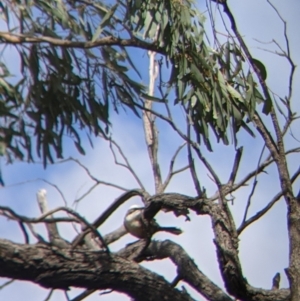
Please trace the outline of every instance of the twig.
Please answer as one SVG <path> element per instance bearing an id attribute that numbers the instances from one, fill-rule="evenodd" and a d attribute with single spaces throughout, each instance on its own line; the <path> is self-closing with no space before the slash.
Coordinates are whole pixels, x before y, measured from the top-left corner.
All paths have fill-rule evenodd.
<path id="1" fill-rule="evenodd" d="M 258 181 L 257 178 L 257 174 L 255 174 L 255 175 L 252 188 L 250 194 L 249 194 L 246 207 L 242 221 L 242 225 L 244 223 L 247 217 L 248 211 L 250 207 L 251 203 L 251 199 L 254 194 Z M 257 165 L 259 166 L 260 163 L 265 149 L 265 145 L 264 145 L 261 152 Z"/>
<path id="2" fill-rule="evenodd" d="M 55 188 L 61 197 L 63 201 L 65 206 L 67 207 L 67 203 L 66 198 L 65 198 L 63 193 L 58 186 L 45 179 L 40 178 L 38 178 L 42 181 Z"/>
<path id="3" fill-rule="evenodd" d="M 217 174 L 214 170 L 210 164 L 202 154 L 199 147 L 194 147 L 196 146 L 192 145 L 194 149 L 200 160 L 201 160 L 204 165 L 208 170 L 212 176 L 215 182 L 219 189 L 222 185 L 220 180 Z"/>
<path id="4" fill-rule="evenodd" d="M 270 210 L 275 203 L 284 195 L 284 191 L 280 191 L 282 192 L 277 193 L 273 198 L 268 204 L 268 205 L 258 212 L 253 216 L 246 221 L 243 222 L 240 226 L 237 231 L 239 235 L 247 226 L 248 226 L 261 217 Z M 300 166 L 299 168 L 294 174 L 291 178 L 291 182 L 293 183 L 298 177 L 300 174 Z"/>
<path id="5" fill-rule="evenodd" d="M 96 291 L 98 290 L 95 289 L 88 289 L 83 292 L 79 294 L 79 295 L 72 299 L 69 300 L 71 301 L 80 301 L 84 299 L 95 292 Z"/>
<path id="6" fill-rule="evenodd" d="M 94 176 L 92 174 L 88 168 L 78 160 L 72 157 L 67 158 L 69 159 L 62 160 L 56 163 L 64 163 L 70 161 L 72 161 L 79 165 L 80 167 L 84 169 L 88 176 L 95 182 L 96 182 L 93 186 L 88 189 L 87 191 L 74 201 L 74 203 L 78 203 L 79 202 L 84 198 L 94 189 L 99 185 L 101 184 L 112 187 L 116 188 L 123 191 L 129 191 L 126 188 L 112 183 L 104 181 L 98 179 Z"/>
<path id="7" fill-rule="evenodd" d="M 203 192 L 198 178 L 197 175 L 191 149 L 191 144 L 187 142 L 188 160 L 191 174 L 196 191 L 198 196 L 201 197 L 203 196 Z M 187 111 L 186 110 L 187 120 L 187 136 L 191 141 L 191 125 L 189 119 L 190 117 Z"/>
<path id="8" fill-rule="evenodd" d="M 39 223 L 45 223 L 66 222 L 75 222 L 79 223 L 79 220 L 76 218 L 57 217 L 55 218 L 47 218 L 47 216 L 57 212 L 60 211 L 72 212 L 71 214 L 75 215 L 77 213 L 73 211 L 73 210 L 66 207 L 60 207 L 49 211 L 50 213 L 43 214 L 43 215 L 37 218 L 30 218 L 18 214 L 9 207 L 4 206 L 0 206 L 0 215 L 6 216 L 7 217 L 13 220 L 21 221 L 27 223 L 34 223 L 32 224 Z"/>
<path id="9" fill-rule="evenodd" d="M 46 241 L 40 234 L 36 232 L 32 224 L 28 223 L 26 224 L 29 229 L 34 237 L 36 238 L 39 243 L 46 243 Z"/>
<path id="10" fill-rule="evenodd" d="M 185 143 L 178 147 L 173 156 L 171 159 L 169 167 L 169 171 L 167 176 L 163 184 L 162 185 L 162 191 L 164 191 L 166 187 L 167 187 L 169 183 L 172 178 L 173 175 L 182 171 L 188 168 L 189 166 L 179 169 L 181 170 L 173 171 L 175 161 L 177 156 L 181 150 L 186 144 L 187 143 Z"/>
<path id="11" fill-rule="evenodd" d="M 29 244 L 29 236 L 27 232 L 23 222 L 21 221 L 18 222 L 18 223 L 24 235 L 25 239 L 25 244 Z"/>
<path id="12" fill-rule="evenodd" d="M 286 57 L 289 62 L 291 66 L 291 71 L 289 79 L 289 91 L 287 99 L 289 104 L 289 109 L 290 107 L 290 101 L 292 97 L 292 92 L 293 80 L 296 67 L 296 66 L 291 58 L 290 44 L 289 41 L 287 33 L 287 23 L 282 17 L 277 8 L 268 0 L 267 1 L 272 8 L 274 9 L 278 16 L 280 18 L 284 25 L 284 36 L 286 44 L 287 52 L 287 53 Z"/>
<path id="13" fill-rule="evenodd" d="M 15 279 L 11 279 L 7 281 L 1 285 L 0 286 L 0 290 L 9 285 L 15 281 Z"/>
<path id="14" fill-rule="evenodd" d="M 239 236 L 244 229 L 255 221 L 257 220 L 270 210 L 277 201 L 282 197 L 283 193 L 284 192 L 278 192 L 273 198 L 268 204 L 268 205 L 258 212 L 253 216 L 246 221 L 243 222 L 237 230 Z"/>
<path id="15" fill-rule="evenodd" d="M 115 163 L 115 164 L 123 167 L 127 169 L 128 169 L 135 179 L 142 190 L 146 191 L 144 186 L 141 181 L 137 175 L 129 162 L 129 161 L 123 152 L 121 147 L 112 139 L 110 138 L 109 140 L 110 144 L 110 148 L 114 157 Z M 125 162 L 127 164 L 125 164 L 118 162 L 117 157 L 113 149 L 112 145 L 114 145 L 118 150 L 118 151 Z M 126 190 L 128 191 L 127 188 Z"/>
<path id="16" fill-rule="evenodd" d="M 49 293 L 48 294 L 44 300 L 45 301 L 49 301 L 54 291 L 54 289 L 50 289 Z"/>
<path id="17" fill-rule="evenodd" d="M 9 212 L 12 217 L 19 221 L 20 220 L 27 223 L 32 223 L 49 222 L 47 223 L 59 222 L 63 221 L 64 222 L 77 222 L 85 225 L 86 229 L 87 229 L 85 235 L 90 231 L 92 231 L 95 235 L 100 240 L 104 247 L 106 247 L 106 250 L 109 251 L 101 235 L 96 229 L 95 227 L 87 222 L 86 219 L 73 210 L 69 208 L 65 207 L 59 207 L 55 209 L 49 211 L 38 218 L 30 218 L 16 214 L 12 209 L 8 207 L 0 206 L 0 214 L 2 209 L 2 215 L 8 216 L 4 214 L 6 211 Z M 76 217 L 76 219 L 64 218 L 50 218 L 46 219 L 47 216 L 51 216 L 53 214 L 60 211 L 63 211 L 68 213 Z"/>

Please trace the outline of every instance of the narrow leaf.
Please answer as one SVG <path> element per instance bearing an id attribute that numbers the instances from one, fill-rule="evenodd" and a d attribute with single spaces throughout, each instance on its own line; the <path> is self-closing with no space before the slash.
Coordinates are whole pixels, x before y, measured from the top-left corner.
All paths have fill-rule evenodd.
<path id="1" fill-rule="evenodd" d="M 92 38 L 92 42 L 94 42 L 99 37 L 103 30 L 105 26 L 109 24 L 111 18 L 115 12 L 118 6 L 118 4 L 115 4 L 106 14 L 103 18 L 97 29 L 94 34 Z"/>

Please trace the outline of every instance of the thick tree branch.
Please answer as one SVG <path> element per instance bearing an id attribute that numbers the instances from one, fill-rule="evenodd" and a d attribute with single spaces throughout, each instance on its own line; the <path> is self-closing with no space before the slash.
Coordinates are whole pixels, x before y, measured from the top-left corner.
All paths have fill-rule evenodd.
<path id="1" fill-rule="evenodd" d="M 164 241 L 151 241 L 148 247 L 138 259 L 137 261 L 162 259 L 169 258 L 177 267 L 178 278 L 183 281 L 184 281 L 190 285 L 201 294 L 208 300 L 213 301 L 232 301 L 232 299 L 216 285 L 204 274 L 203 274 L 181 246 L 169 240 Z M 127 258 L 139 248 L 141 243 L 140 241 L 130 245 L 123 249 L 118 252 L 119 255 Z"/>
<path id="2" fill-rule="evenodd" d="M 0 277 L 7 277 L 20 280 L 27 280 L 47 288 L 61 289 L 65 290 L 71 287 L 79 287 L 91 290 L 96 289 L 105 289 L 110 288 L 129 295 L 136 300 L 145 301 L 169 300 L 184 301 L 191 301 L 192 299 L 186 294 L 174 288 L 163 278 L 131 261 L 127 260 L 116 255 L 99 252 L 94 252 L 83 250 L 60 249 L 42 244 L 30 245 L 22 245 L 11 242 L 7 240 L 0 240 Z"/>

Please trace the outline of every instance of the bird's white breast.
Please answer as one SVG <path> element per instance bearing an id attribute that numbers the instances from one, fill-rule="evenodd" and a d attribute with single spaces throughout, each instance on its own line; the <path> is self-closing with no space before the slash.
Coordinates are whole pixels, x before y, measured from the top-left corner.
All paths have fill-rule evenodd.
<path id="1" fill-rule="evenodd" d="M 136 210 L 126 215 L 126 216 L 124 220 L 124 225 L 128 232 L 133 235 L 139 238 L 142 238 L 144 235 L 144 228 L 140 218 L 141 211 L 140 210 Z"/>

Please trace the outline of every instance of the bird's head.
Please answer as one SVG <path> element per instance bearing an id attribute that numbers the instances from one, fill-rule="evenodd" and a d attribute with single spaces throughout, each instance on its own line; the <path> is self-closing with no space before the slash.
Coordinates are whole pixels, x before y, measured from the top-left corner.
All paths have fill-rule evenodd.
<path id="1" fill-rule="evenodd" d="M 144 207 L 139 205 L 131 205 L 126 214 L 126 217 L 131 219 L 132 218 L 136 217 L 137 216 L 143 211 Z"/>

